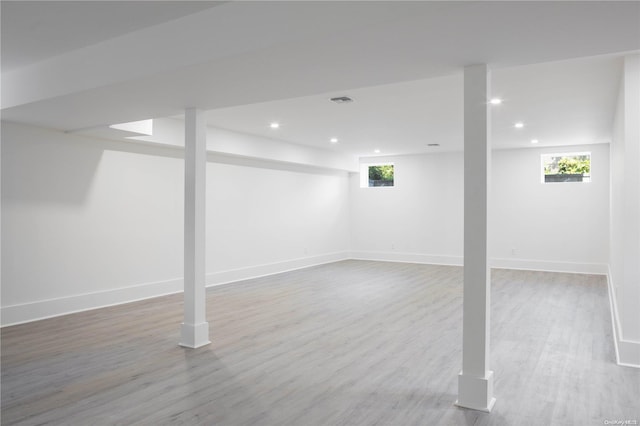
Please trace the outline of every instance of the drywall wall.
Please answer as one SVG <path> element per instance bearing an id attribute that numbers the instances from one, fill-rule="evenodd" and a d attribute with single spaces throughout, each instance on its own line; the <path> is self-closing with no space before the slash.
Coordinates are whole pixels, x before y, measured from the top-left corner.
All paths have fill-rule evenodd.
<path id="1" fill-rule="evenodd" d="M 493 158 L 490 251 L 494 266 L 582 272 L 605 273 L 608 262 L 609 211 L 608 207 L 609 187 L 609 144 L 595 144 L 581 146 L 503 150 L 493 151 Z M 542 183 L 541 166 L 541 154 L 572 152 L 591 152 L 591 182 Z"/>
<path id="2" fill-rule="evenodd" d="M 342 172 L 322 171 L 318 170 L 304 171 L 296 167 L 288 168 L 278 165 L 268 169 L 264 163 L 260 166 L 240 166 L 236 164 L 226 164 L 209 161 L 207 171 L 207 271 L 214 271 L 217 275 L 208 279 L 209 284 L 240 279 L 246 276 L 246 270 L 252 271 L 249 275 L 256 276 L 321 262 L 346 258 L 348 250 L 348 207 L 348 173 Z"/>
<path id="3" fill-rule="evenodd" d="M 280 163 L 288 163 L 326 169 L 336 170 L 357 171 L 358 161 L 357 157 L 334 151 L 326 150 L 253 135 L 240 133 L 223 129 L 209 127 L 207 131 L 207 152 L 223 155 L 274 161 Z M 177 118 L 154 118 L 153 123 L 153 135 L 132 137 L 138 141 L 153 144 L 184 148 L 184 120 Z M 89 132 L 102 129 L 89 129 Z"/>
<path id="4" fill-rule="evenodd" d="M 494 151 L 492 157 L 492 181 L 490 211 L 490 254 L 493 266 L 504 267 L 564 271 L 605 273 L 608 260 L 608 226 L 609 156 L 607 144 L 574 147 L 536 148 Z M 360 188 L 358 174 L 351 175 L 351 192 L 352 253 L 354 257 L 390 260 L 420 261 L 435 263 L 461 264 L 463 243 L 463 153 L 439 153 L 427 155 L 390 157 L 370 159 L 371 162 L 389 161 L 395 164 L 396 184 L 394 188 Z M 541 153 L 591 150 L 593 164 L 592 183 L 541 184 Z"/>
<path id="5" fill-rule="evenodd" d="M 90 138 L 11 123 L 2 122 L 2 325 L 179 291 L 182 287 L 183 237 L 183 163 L 181 150 Z M 207 283 L 214 284 L 344 258 L 348 247 L 348 177 L 346 172 L 335 172 L 210 155 L 207 167 Z"/>
<path id="6" fill-rule="evenodd" d="M 183 166 L 180 149 L 94 139 L 10 123 L 2 123 L 2 323 L 6 324 L 180 291 L 182 272 Z M 393 161 L 396 165 L 396 188 L 359 188 L 359 175 L 293 165 L 209 154 L 207 185 L 207 283 L 214 284 L 345 258 L 349 252 L 356 258 L 460 264 L 462 260 L 463 165 L 461 152 L 373 159 Z M 541 185 L 540 180 L 540 153 L 570 150 L 566 148 L 506 150 L 493 153 L 491 255 L 495 266 L 599 273 L 608 262 L 608 164 L 608 144 L 570 148 L 593 152 L 593 183 Z M 561 236 L 572 244 L 572 250 L 552 240 Z"/>
<path id="7" fill-rule="evenodd" d="M 361 188 L 359 174 L 351 174 L 351 250 L 354 258 L 415 261 L 428 263 L 461 264 L 463 237 L 463 166 L 461 153 L 443 153 L 444 154 L 369 158 L 363 159 L 362 163 L 392 162 L 395 166 L 394 187 Z"/>
<path id="8" fill-rule="evenodd" d="M 640 169 L 638 165 L 640 161 L 640 55 L 632 55 L 625 58 L 624 68 L 613 126 L 613 139 L 611 145 L 611 197 L 610 290 L 613 297 L 614 322 L 618 347 L 619 362 L 622 364 L 640 366 Z"/>

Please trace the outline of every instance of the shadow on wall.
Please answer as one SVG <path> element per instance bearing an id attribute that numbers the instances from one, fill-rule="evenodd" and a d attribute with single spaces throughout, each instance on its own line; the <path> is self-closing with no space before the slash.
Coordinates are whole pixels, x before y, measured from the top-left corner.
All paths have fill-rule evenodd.
<path id="1" fill-rule="evenodd" d="M 3 122 L 2 127 L 2 199 L 31 203 L 82 205 L 89 195 L 105 152 L 112 151 L 129 153 L 146 156 L 182 159 L 184 154 L 183 148 L 168 146 L 164 147 L 152 143 L 119 141 L 89 137 L 14 123 Z M 207 162 L 324 175 L 342 175 L 343 171 L 324 169 L 288 163 L 241 157 L 209 152 L 207 156 Z"/>
<path id="2" fill-rule="evenodd" d="M 117 151 L 156 156 L 183 158 L 183 153 L 179 150 L 135 143 L 121 142 L 87 137 L 12 123 L 2 123 L 2 198 L 8 200 L 55 204 L 82 205 L 88 196 L 105 151 Z"/>
<path id="3" fill-rule="evenodd" d="M 244 157 L 236 155 L 208 151 L 207 156 L 207 162 L 239 166 L 265 169 L 301 173 L 323 175 L 328 176 L 343 175 L 345 172 L 341 170 L 335 170 L 307 165 L 291 163 L 283 161 L 282 162 L 271 160 L 256 158 Z"/>

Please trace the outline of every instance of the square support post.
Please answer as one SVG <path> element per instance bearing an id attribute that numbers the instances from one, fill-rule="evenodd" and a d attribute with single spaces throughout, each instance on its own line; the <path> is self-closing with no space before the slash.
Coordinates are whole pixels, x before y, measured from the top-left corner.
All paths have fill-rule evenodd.
<path id="1" fill-rule="evenodd" d="M 206 319 L 205 257 L 205 220 L 206 198 L 206 125 L 204 112 L 190 107 L 185 112 L 185 195 L 184 218 L 184 321 L 181 327 L 181 335 L 180 346 L 191 348 L 196 348 L 209 344 L 209 325 Z"/>
<path id="2" fill-rule="evenodd" d="M 458 378 L 458 399 L 455 404 L 461 407 L 490 412 L 495 402 L 493 395 L 493 372 L 489 370 L 490 342 L 490 268 L 488 262 L 488 206 L 491 168 L 490 121 L 489 99 L 490 95 L 490 75 L 486 64 L 465 67 L 464 72 L 464 274 L 463 315 L 463 366 Z"/>

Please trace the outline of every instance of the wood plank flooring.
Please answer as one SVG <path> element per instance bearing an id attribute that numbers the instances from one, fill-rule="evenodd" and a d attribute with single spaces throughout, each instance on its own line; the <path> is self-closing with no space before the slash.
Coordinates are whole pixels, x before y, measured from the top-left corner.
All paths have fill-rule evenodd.
<path id="1" fill-rule="evenodd" d="M 175 295 L 20 325 L 2 328 L 1 424 L 6 425 L 301 425 L 603 425 L 605 420 L 640 420 L 640 370 L 616 366 L 605 277 L 600 276 L 505 270 L 492 271 L 492 364 L 497 402 L 491 415 L 455 407 L 458 374 L 461 364 L 462 268 L 456 267 L 360 261 L 345 261 L 207 289 L 212 345 L 194 350 L 177 347 L 182 311 L 182 295 Z"/>

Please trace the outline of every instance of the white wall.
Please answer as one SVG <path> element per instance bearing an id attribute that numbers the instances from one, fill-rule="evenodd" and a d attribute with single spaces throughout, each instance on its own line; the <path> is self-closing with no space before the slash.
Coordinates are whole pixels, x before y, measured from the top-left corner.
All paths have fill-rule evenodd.
<path id="1" fill-rule="evenodd" d="M 615 302 L 613 306 L 620 363 L 631 365 L 640 366 L 640 170 L 638 166 L 640 162 L 640 55 L 626 56 L 613 128 L 613 138 L 611 149 L 611 177 L 612 181 L 611 196 L 611 219 L 610 288 Z"/>
<path id="2" fill-rule="evenodd" d="M 217 277 L 210 278 L 208 282 L 221 282 L 244 278 L 247 274 L 243 270 L 250 268 L 252 276 L 261 275 L 346 257 L 348 250 L 348 207 L 348 176 L 346 172 L 312 171 L 279 165 L 269 169 L 264 163 L 261 167 L 254 167 L 208 162 L 207 174 L 207 271 L 219 273 Z M 236 275 L 235 270 L 240 270 L 241 275 Z"/>
<path id="3" fill-rule="evenodd" d="M 461 264 L 463 237 L 463 166 L 461 153 L 442 153 L 444 154 L 388 157 L 380 157 L 369 159 L 371 163 L 388 161 L 394 163 L 394 187 L 360 188 L 359 173 L 351 176 L 351 254 L 357 258 L 412 261 L 448 264 Z"/>
<path id="4" fill-rule="evenodd" d="M 10 123 L 2 123 L 2 323 L 7 324 L 181 290 L 182 270 L 183 166 L 181 150 L 87 138 Z M 350 250 L 353 257 L 452 264 L 462 264 L 463 153 L 438 154 L 387 158 L 396 164 L 396 188 L 359 188 L 358 175 L 315 168 L 210 154 L 208 165 L 207 244 L 207 283 L 214 284 L 345 258 Z M 593 183 L 540 184 L 540 154 L 569 148 L 494 151 L 491 250 L 494 266 L 601 273 L 608 260 L 608 164 L 608 144 L 570 148 L 593 153 Z M 572 251 L 551 240 L 557 235 L 571 242 Z"/>
<path id="5" fill-rule="evenodd" d="M 493 152 L 493 161 L 490 252 L 495 266 L 579 272 L 606 273 L 608 261 L 609 210 L 608 206 L 609 188 L 609 144 L 596 144 L 583 146 L 498 150 Z M 587 152 L 591 152 L 591 182 L 553 183 L 541 183 L 541 155 L 551 153 Z"/>
<path id="6" fill-rule="evenodd" d="M 564 271 L 605 273 L 608 260 L 608 239 L 609 147 L 605 144 L 547 149 L 539 148 L 494 151 L 492 158 L 492 183 L 490 229 L 490 253 L 493 266 Z M 463 233 L 463 153 L 442 153 L 426 155 L 377 158 L 371 162 L 388 161 L 395 163 L 396 188 L 359 188 L 359 178 L 357 174 L 351 176 L 352 255 L 359 258 L 416 261 L 457 264 L 462 264 Z M 540 155 L 547 152 L 591 151 L 593 164 L 592 183 L 541 184 Z"/>
<path id="7" fill-rule="evenodd" d="M 183 163 L 181 150 L 95 139 L 2 122 L 2 325 L 13 323 L 178 291 L 182 288 L 183 236 Z M 348 178 L 346 172 L 325 172 L 315 169 L 228 158 L 211 157 L 208 163 L 207 260 L 208 283 L 213 284 L 343 258 L 348 250 Z"/>
<path id="8" fill-rule="evenodd" d="M 357 171 L 358 160 L 355 156 L 308 146 L 303 146 L 279 140 L 235 132 L 223 129 L 208 127 L 207 132 L 207 151 L 221 155 L 267 160 L 282 163 L 288 163 L 332 170 L 338 170 Z M 155 118 L 153 122 L 153 135 L 147 136 L 139 136 L 132 138 L 138 141 L 156 145 L 163 145 L 184 148 L 184 120 L 173 118 Z M 98 128 L 88 130 L 88 132 L 102 130 Z"/>
<path id="9" fill-rule="evenodd" d="M 178 242 L 182 237 L 182 167 L 176 151 L 145 149 L 136 152 L 137 147 L 119 143 L 89 139 L 3 122 L 2 131 L 3 156 L 2 160 L 3 236 L 3 270 L 2 307 L 42 300 L 59 298 L 181 277 L 182 250 L 179 244 L 164 244 Z"/>

